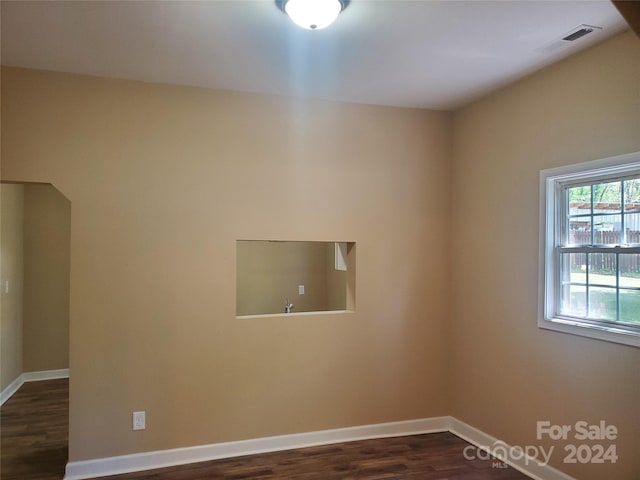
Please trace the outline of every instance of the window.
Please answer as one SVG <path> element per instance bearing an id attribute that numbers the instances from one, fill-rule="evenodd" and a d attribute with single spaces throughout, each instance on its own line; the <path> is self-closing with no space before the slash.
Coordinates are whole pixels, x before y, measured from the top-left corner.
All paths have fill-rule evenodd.
<path id="1" fill-rule="evenodd" d="M 541 172 L 540 312 L 537 324 L 541 327 L 640 347 L 640 152 Z"/>

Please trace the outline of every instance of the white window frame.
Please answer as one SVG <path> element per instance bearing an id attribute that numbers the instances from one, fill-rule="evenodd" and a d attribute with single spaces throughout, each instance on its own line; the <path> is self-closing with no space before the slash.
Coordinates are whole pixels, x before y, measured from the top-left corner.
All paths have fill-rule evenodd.
<path id="1" fill-rule="evenodd" d="M 579 164 L 540 171 L 540 241 L 539 264 L 539 300 L 538 327 L 637 347 L 640 347 L 640 328 L 607 322 L 600 322 L 574 317 L 558 315 L 560 298 L 559 261 L 558 246 L 561 236 L 559 219 L 564 211 L 562 190 L 565 185 L 582 181 L 586 183 L 617 178 L 640 173 L 640 152 L 627 154 Z M 626 253 L 637 253 L 637 247 L 629 248 L 622 246 L 609 246 L 605 253 L 614 253 L 622 251 Z M 604 248 L 594 247 L 595 254 Z"/>

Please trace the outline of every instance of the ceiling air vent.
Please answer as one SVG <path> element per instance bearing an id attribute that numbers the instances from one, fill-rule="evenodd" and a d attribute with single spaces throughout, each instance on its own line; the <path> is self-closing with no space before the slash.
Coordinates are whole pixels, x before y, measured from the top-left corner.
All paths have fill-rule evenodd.
<path id="1" fill-rule="evenodd" d="M 595 26 L 584 24 L 582 24 L 567 32 L 561 37 L 540 49 L 544 53 L 550 53 L 571 46 L 573 42 L 591 33 L 602 29 L 602 27 Z"/>
<path id="2" fill-rule="evenodd" d="M 574 41 L 594 31 L 597 27 L 590 26 L 586 25 L 581 25 L 576 29 L 562 38 L 562 40 L 567 41 Z"/>

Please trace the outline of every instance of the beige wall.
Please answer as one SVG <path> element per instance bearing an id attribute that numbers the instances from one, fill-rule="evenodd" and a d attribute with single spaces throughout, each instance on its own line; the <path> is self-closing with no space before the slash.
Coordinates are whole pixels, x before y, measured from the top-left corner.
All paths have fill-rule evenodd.
<path id="1" fill-rule="evenodd" d="M 634 479 L 640 476 L 639 438 L 640 349 L 541 329 L 536 326 L 538 279 L 538 194 L 540 170 L 640 150 L 640 40 L 629 32 L 528 78 L 457 112 L 454 118 L 452 265 L 452 415 L 514 445 L 536 445 L 536 420 L 546 420 L 561 424 L 573 424 L 580 419 L 595 423 L 603 420 L 620 428 L 617 444 L 619 459 L 617 464 L 564 465 L 560 443 L 551 461 L 556 467 L 582 480 L 598 480 L 603 478 Z"/>
<path id="2" fill-rule="evenodd" d="M 24 298 L 23 335 L 23 371 L 28 372 L 68 368 L 69 312 L 70 226 L 70 203 L 63 195 L 50 185 L 25 185 L 24 190 Z"/>
<path id="3" fill-rule="evenodd" d="M 22 341 L 23 314 L 23 214 L 24 190 L 22 185 L 0 184 L 1 221 L 0 232 L 1 251 L 0 256 L 1 271 L 0 280 L 1 311 L 0 320 L 0 392 L 4 389 L 22 374 L 22 358 L 23 354 Z M 4 287 L 8 281 L 8 293 Z"/>
<path id="4" fill-rule="evenodd" d="M 71 370 L 70 461 L 191 445 L 448 414 L 447 345 L 448 237 L 432 233 L 448 231 L 450 114 L 417 110 L 295 100 L 257 95 L 112 80 L 10 68 L 2 68 L 2 144 L 3 176 L 8 179 L 52 182 L 72 203 L 70 366 Z M 358 243 L 357 312 L 327 316 L 281 317 L 253 321 L 235 320 L 235 240 L 245 238 L 276 238 L 286 240 L 348 239 Z M 147 411 L 147 430 L 131 431 L 131 411 Z"/>

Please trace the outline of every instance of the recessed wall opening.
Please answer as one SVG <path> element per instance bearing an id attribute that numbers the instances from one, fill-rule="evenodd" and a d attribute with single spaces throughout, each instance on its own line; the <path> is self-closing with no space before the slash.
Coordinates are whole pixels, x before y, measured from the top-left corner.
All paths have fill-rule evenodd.
<path id="1" fill-rule="evenodd" d="M 237 317 L 261 315 L 285 315 L 314 312 L 339 312 L 355 310 L 355 263 L 356 247 L 355 242 L 330 241 L 284 241 L 262 240 L 236 240 L 236 313 Z"/>

